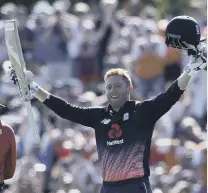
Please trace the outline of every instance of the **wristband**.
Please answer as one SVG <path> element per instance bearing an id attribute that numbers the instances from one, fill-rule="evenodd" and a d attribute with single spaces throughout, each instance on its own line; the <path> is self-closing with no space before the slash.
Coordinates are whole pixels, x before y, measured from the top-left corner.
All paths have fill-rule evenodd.
<path id="1" fill-rule="evenodd" d="M 30 90 L 32 95 L 34 95 L 37 91 L 39 89 L 39 85 L 33 81 L 30 85 Z"/>
<path id="2" fill-rule="evenodd" d="M 187 65 L 184 69 L 184 70 L 188 75 L 192 77 L 193 76 L 195 75 L 197 71 L 196 71 L 192 69 L 191 69 L 189 65 Z"/>

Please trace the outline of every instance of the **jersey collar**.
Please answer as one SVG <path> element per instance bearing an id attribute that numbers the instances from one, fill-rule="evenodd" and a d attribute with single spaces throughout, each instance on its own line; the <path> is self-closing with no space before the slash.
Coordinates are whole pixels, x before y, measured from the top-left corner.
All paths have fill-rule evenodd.
<path id="1" fill-rule="evenodd" d="M 120 114 L 121 113 L 122 114 L 126 112 L 129 112 L 133 109 L 135 108 L 131 108 L 135 106 L 135 101 L 126 101 L 123 106 L 122 106 L 118 112 L 114 111 L 111 105 L 109 104 L 106 109 L 107 112 L 111 115 L 113 115 L 119 113 Z"/>

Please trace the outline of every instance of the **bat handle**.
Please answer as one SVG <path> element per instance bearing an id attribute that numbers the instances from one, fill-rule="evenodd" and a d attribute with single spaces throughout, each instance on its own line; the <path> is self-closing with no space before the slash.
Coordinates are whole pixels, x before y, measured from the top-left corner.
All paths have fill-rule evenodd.
<path id="1" fill-rule="evenodd" d="M 37 127 L 36 126 L 35 120 L 33 115 L 31 101 L 27 101 L 23 103 L 25 103 L 25 105 L 27 112 L 28 118 L 29 128 L 32 133 L 34 137 L 34 143 L 37 144 L 40 142 L 40 138 Z"/>

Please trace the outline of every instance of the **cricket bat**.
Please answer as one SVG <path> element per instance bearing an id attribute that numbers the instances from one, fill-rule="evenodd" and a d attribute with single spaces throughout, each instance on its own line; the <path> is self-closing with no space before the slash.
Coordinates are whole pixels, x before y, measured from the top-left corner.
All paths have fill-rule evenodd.
<path id="1" fill-rule="evenodd" d="M 25 107 L 27 111 L 29 127 L 34 137 L 35 142 L 38 143 L 40 140 L 37 127 L 36 126 L 32 110 L 31 100 L 32 98 L 27 80 L 25 76 L 26 67 L 24 59 L 20 42 L 18 30 L 16 21 L 14 20 L 6 20 L 4 25 L 5 35 L 6 45 L 10 62 L 11 62 L 11 64 L 14 69 L 17 76 L 17 84 L 20 96 L 23 99 Z"/>

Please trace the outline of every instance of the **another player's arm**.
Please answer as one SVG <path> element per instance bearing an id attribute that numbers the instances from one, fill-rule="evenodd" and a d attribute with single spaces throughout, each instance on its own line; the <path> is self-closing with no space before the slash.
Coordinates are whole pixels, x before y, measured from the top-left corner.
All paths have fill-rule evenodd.
<path id="1" fill-rule="evenodd" d="M 7 135 L 10 146 L 10 147 L 7 153 L 5 158 L 4 173 L 4 180 L 6 180 L 12 178 L 14 174 L 16 167 L 16 157 L 17 159 L 16 144 L 15 135 L 12 129 L 10 128 L 8 128 L 8 135 Z"/>

